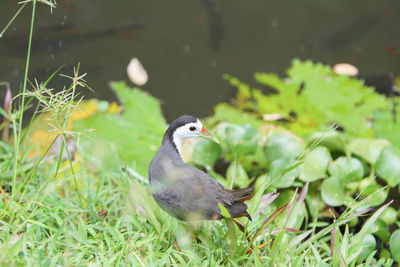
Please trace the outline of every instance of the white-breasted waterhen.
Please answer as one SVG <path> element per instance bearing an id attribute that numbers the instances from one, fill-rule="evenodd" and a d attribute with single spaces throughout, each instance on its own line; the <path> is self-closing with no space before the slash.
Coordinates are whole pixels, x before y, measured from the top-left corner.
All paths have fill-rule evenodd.
<path id="1" fill-rule="evenodd" d="M 247 205 L 243 202 L 252 196 L 254 189 L 253 187 L 231 190 L 227 189 L 203 171 L 185 163 L 181 157 L 181 146 L 184 139 L 193 137 L 206 136 L 213 138 L 205 129 L 202 124 L 196 117 L 185 115 L 178 118 L 170 124 L 164 135 L 160 149 L 152 160 L 149 167 L 149 178 L 152 195 L 159 205 L 167 212 L 180 220 L 203 219 L 209 220 L 222 218 L 221 211 L 218 203 L 224 206 L 227 210 L 232 218 L 246 216 L 251 220 L 250 216 L 247 212 Z"/>

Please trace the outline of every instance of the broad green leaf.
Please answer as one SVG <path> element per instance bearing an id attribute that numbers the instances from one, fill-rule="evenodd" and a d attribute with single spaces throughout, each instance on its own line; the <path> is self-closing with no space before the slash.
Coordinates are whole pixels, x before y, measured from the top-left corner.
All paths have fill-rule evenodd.
<path id="1" fill-rule="evenodd" d="M 358 159 L 349 157 L 338 157 L 334 162 L 330 164 L 329 168 L 329 172 L 332 176 L 336 176 L 337 177 L 341 180 L 346 183 L 357 180 L 359 180 L 363 177 L 364 173 L 363 167 L 361 163 Z"/>
<path id="2" fill-rule="evenodd" d="M 345 187 L 347 192 L 351 195 L 352 195 L 356 194 L 357 190 L 359 187 L 360 182 L 358 181 L 354 181 L 356 182 L 351 182 L 345 183 Z"/>
<path id="3" fill-rule="evenodd" d="M 222 142 L 225 143 L 231 154 L 236 155 L 242 155 L 251 154 L 255 152 L 257 148 L 258 138 L 258 134 L 255 128 L 248 124 L 242 126 L 234 124 L 226 123 L 221 123 L 216 127 L 217 134 L 221 139 Z"/>
<path id="4" fill-rule="evenodd" d="M 251 97 L 251 87 L 248 85 L 240 81 L 240 80 L 233 76 L 228 74 L 224 74 L 223 77 L 223 78 L 229 82 L 231 86 L 234 86 L 238 88 L 238 98 L 241 100 L 245 100 Z"/>
<path id="5" fill-rule="evenodd" d="M 246 187 L 249 185 L 251 181 L 248 176 L 245 170 L 239 161 L 235 160 L 230 165 L 227 170 L 226 176 L 229 182 L 229 188 L 231 188 L 235 186 L 242 187 Z"/>
<path id="6" fill-rule="evenodd" d="M 309 210 L 311 217 L 313 220 L 320 216 L 321 212 L 323 212 L 324 211 L 326 207 L 321 195 L 321 185 L 318 183 L 310 183 L 308 192 L 306 198 L 307 205 L 310 207 Z"/>
<path id="7" fill-rule="evenodd" d="M 390 249 L 392 256 L 396 262 L 400 262 L 400 230 L 397 230 L 393 232 L 390 239 Z"/>
<path id="8" fill-rule="evenodd" d="M 283 114 L 291 121 L 287 125 L 289 129 L 299 134 L 308 134 L 315 131 L 325 129 L 335 122 L 339 123 L 344 128 L 346 132 L 352 135 L 363 136 L 370 136 L 374 133 L 370 125 L 370 121 L 375 111 L 388 108 L 388 101 L 382 96 L 374 92 L 371 87 L 366 87 L 363 82 L 351 77 L 336 75 L 329 66 L 311 62 L 311 61 L 302 62 L 298 60 L 294 60 L 292 65 L 288 72 L 288 79 L 279 78 L 276 74 L 264 73 L 256 73 L 255 78 L 259 83 L 271 87 L 278 92 L 275 94 L 264 95 L 260 90 L 253 89 L 252 95 L 257 103 L 257 110 L 260 114 L 269 113 L 276 113 Z M 240 83 L 243 88 L 243 82 Z"/>
<path id="9" fill-rule="evenodd" d="M 301 155 L 304 150 L 302 146 L 299 141 L 295 138 L 291 136 L 280 134 L 273 134 L 268 137 L 264 150 L 265 155 L 267 159 L 271 162 L 277 159 L 284 158 L 290 159 L 294 159 Z"/>
<path id="10" fill-rule="evenodd" d="M 338 122 L 348 133 L 358 135 L 371 135 L 372 131 L 369 121 L 375 111 L 382 108 L 386 108 L 386 102 L 384 97 L 374 92 L 373 88 L 365 86 L 363 82 L 357 79 L 346 76 L 336 75 L 329 66 L 318 63 L 313 63 L 309 61 L 302 62 L 294 59 L 292 67 L 288 70 L 288 74 L 291 79 L 292 83 L 297 84 L 304 82 L 303 97 L 309 99 L 318 111 L 324 115 L 324 123 Z"/>
<path id="11" fill-rule="evenodd" d="M 273 203 L 276 207 L 281 207 L 290 202 L 295 192 L 293 189 L 283 189 L 279 191 L 279 195 Z"/>
<path id="12" fill-rule="evenodd" d="M 285 158 L 282 158 L 275 160 L 270 164 L 269 171 L 271 181 L 273 181 L 272 186 L 276 187 L 277 188 L 285 188 L 290 187 L 293 183 L 296 177 L 298 177 L 299 173 L 299 167 L 297 167 L 285 173 L 283 173 L 286 169 L 292 166 L 294 162 L 292 160 Z"/>
<path id="13" fill-rule="evenodd" d="M 382 221 L 386 222 L 384 223 L 389 226 L 394 224 L 395 223 L 396 223 L 398 215 L 396 210 L 392 207 L 388 207 L 381 215 L 379 218 L 383 220 Z"/>
<path id="14" fill-rule="evenodd" d="M 348 148 L 349 152 L 359 156 L 365 160 L 369 163 L 373 165 L 375 165 L 376 162 L 383 148 L 389 145 L 389 141 L 382 139 L 369 139 L 355 138 L 349 143 Z"/>
<path id="15" fill-rule="evenodd" d="M 340 206 L 344 204 L 346 199 L 345 196 L 344 192 L 344 188 L 343 186 L 337 177 L 331 177 L 326 179 L 322 182 L 321 189 L 321 194 L 322 198 L 326 204 L 333 207 Z"/>
<path id="16" fill-rule="evenodd" d="M 394 114 L 400 114 L 400 108 L 398 104 L 393 107 L 393 103 L 388 103 L 388 107 L 384 110 L 374 113 L 373 123 L 373 127 L 375 131 L 378 138 L 384 138 L 390 141 L 394 145 L 400 148 L 400 119 L 396 118 Z M 400 97 L 396 97 L 393 101 L 399 103 Z M 393 110 L 395 107 L 395 111 Z"/>
<path id="17" fill-rule="evenodd" d="M 394 187 L 400 183 L 400 153 L 392 147 L 388 147 L 383 149 L 376 163 L 376 173 L 387 182 L 390 187 Z"/>
<path id="18" fill-rule="evenodd" d="M 393 266 L 393 262 L 394 260 L 392 259 L 390 251 L 384 248 L 381 248 L 379 252 L 380 259 L 377 263 L 376 265 L 379 266 L 383 266 L 388 267 Z"/>
<path id="19" fill-rule="evenodd" d="M 365 198 L 370 197 L 371 198 L 366 201 L 365 205 L 369 207 L 375 207 L 380 205 L 385 202 L 386 198 L 387 198 L 388 194 L 387 190 L 380 190 L 384 187 L 376 183 L 371 183 L 361 192 L 361 196 Z"/>
<path id="20" fill-rule="evenodd" d="M 372 225 L 370 231 L 373 234 L 379 237 L 382 241 L 387 242 L 389 241 L 390 237 L 390 233 L 388 229 L 387 225 L 381 218 L 382 214 Z M 389 206 L 388 208 L 390 208 Z"/>
<path id="21" fill-rule="evenodd" d="M 376 242 L 375 237 L 371 234 L 367 234 L 363 240 L 362 246 L 362 250 L 358 258 L 358 261 L 365 260 L 376 248 Z"/>
<path id="22" fill-rule="evenodd" d="M 114 162 L 114 156 L 110 151 L 110 145 L 112 144 L 117 148 L 118 154 L 123 164 L 132 165 L 135 170 L 143 176 L 147 176 L 148 167 L 151 160 L 161 143 L 162 138 L 167 126 L 161 112 L 159 101 L 141 90 L 129 88 L 125 82 L 112 82 L 111 87 L 117 94 L 124 107 L 124 111 L 122 115 L 116 115 L 104 113 L 98 113 L 89 118 L 85 118 L 74 123 L 74 128 L 78 131 L 82 129 L 94 129 L 94 131 L 88 134 L 92 139 L 81 137 L 79 145 L 81 153 L 85 156 L 98 161 L 98 166 L 107 167 L 113 167 Z"/>
<path id="23" fill-rule="evenodd" d="M 194 163 L 198 164 L 207 168 L 212 168 L 220 156 L 221 154 L 221 149 L 220 145 L 214 142 L 202 139 L 199 139 L 194 146 L 192 158 Z"/>
<path id="24" fill-rule="evenodd" d="M 218 124 L 222 122 L 232 123 L 240 125 L 249 124 L 256 128 L 262 125 L 264 122 L 256 117 L 255 115 L 244 111 L 239 110 L 225 103 L 220 103 L 215 106 L 213 115 L 207 119 L 207 125 L 211 128 L 215 127 Z"/>
<path id="25" fill-rule="evenodd" d="M 343 151 L 345 150 L 346 140 L 346 136 L 338 131 L 330 130 L 331 131 L 321 132 L 317 132 L 312 134 L 309 141 L 308 140 L 308 144 L 310 144 L 314 142 L 318 142 L 319 145 L 327 147 L 330 151 Z"/>
<path id="26" fill-rule="evenodd" d="M 332 160 L 331 156 L 327 148 L 320 146 L 307 153 L 304 158 L 304 163 L 300 167 L 300 179 L 303 181 L 314 181 L 326 177 L 326 171 L 329 165 Z"/>
<path id="27" fill-rule="evenodd" d="M 263 152 L 263 148 L 262 147 L 258 145 L 256 150 L 253 154 L 243 155 L 245 156 L 240 156 L 240 161 L 245 169 L 250 171 L 254 171 L 255 169 L 259 169 L 261 172 L 258 173 L 258 175 L 265 173 L 265 170 L 268 165 L 268 162 Z M 226 159 L 229 160 L 236 157 L 231 155 L 226 155 Z"/>

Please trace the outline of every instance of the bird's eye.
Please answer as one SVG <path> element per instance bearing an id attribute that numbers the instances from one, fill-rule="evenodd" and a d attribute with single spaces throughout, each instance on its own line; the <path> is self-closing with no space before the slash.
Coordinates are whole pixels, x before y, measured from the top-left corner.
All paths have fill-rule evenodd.
<path id="1" fill-rule="evenodd" d="M 192 126 L 188 129 L 190 129 L 190 131 L 195 131 L 196 129 L 196 127 Z"/>

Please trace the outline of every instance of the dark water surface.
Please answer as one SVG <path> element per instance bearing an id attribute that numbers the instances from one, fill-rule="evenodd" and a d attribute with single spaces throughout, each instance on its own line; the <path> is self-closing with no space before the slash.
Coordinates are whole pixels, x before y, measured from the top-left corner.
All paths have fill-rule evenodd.
<path id="1" fill-rule="evenodd" d="M 48 7 L 38 4 L 31 58 L 30 79 L 44 80 L 58 67 L 65 64 L 63 73 L 71 74 L 73 66 L 81 62 L 81 71 L 87 73 L 86 81 L 96 92 L 82 91 L 86 97 L 111 100 L 116 98 L 108 86 L 110 80 L 127 80 L 126 67 L 132 57 L 138 57 L 149 74 L 149 81 L 143 88 L 161 100 L 164 113 L 169 120 L 185 113 L 201 116 L 207 115 L 216 103 L 230 99 L 237 92 L 222 79 L 222 73 L 230 73 L 247 82 L 254 83 L 252 76 L 255 71 L 276 72 L 283 74 L 293 58 L 310 59 L 331 64 L 346 62 L 356 65 L 362 73 L 377 74 L 391 72 L 400 73 L 400 50 L 386 51 L 400 40 L 400 0 L 377 1 L 369 0 L 345 1 L 277 1 L 199 0 L 195 1 L 161 0 L 148 1 L 66 0 L 58 2 L 58 6 L 51 15 Z M 15 93 L 22 83 L 25 64 L 27 41 L 31 10 L 27 6 L 13 25 L 0 40 L 0 81 L 9 81 Z M 18 9 L 17 1 L 1 0 L 0 24 L 1 30 Z M 60 77 L 52 85 L 60 89 L 67 80 Z"/>

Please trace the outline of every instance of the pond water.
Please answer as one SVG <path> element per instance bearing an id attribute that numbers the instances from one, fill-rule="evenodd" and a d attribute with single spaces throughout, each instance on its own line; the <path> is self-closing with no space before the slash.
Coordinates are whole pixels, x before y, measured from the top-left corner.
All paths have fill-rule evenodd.
<path id="1" fill-rule="evenodd" d="M 115 96 L 108 86 L 110 80 L 127 80 L 126 67 L 132 57 L 138 57 L 149 74 L 149 81 L 143 88 L 161 100 L 164 114 L 170 120 L 184 113 L 202 116 L 209 114 L 216 103 L 229 100 L 237 92 L 222 79 L 223 73 L 230 73 L 255 86 L 252 76 L 257 71 L 284 73 L 293 58 L 310 59 L 330 64 L 346 62 L 356 65 L 364 74 L 398 73 L 400 69 L 400 49 L 394 47 L 400 46 L 400 0 L 377 1 L 373 0 L 341 1 L 278 1 L 198 0 L 194 1 L 162 0 L 145 1 L 65 0 L 58 3 L 51 16 L 49 8 L 39 3 L 36 17 L 29 78 L 43 80 L 64 63 L 63 73 L 72 74 L 72 68 L 80 62 L 82 72 L 87 72 L 86 81 L 96 92 L 82 90 L 85 97 L 114 100 Z M 13 25 L 0 40 L 0 81 L 9 81 L 15 93 L 20 87 L 23 77 L 31 8 L 27 6 Z M 0 24 L 1 30 L 19 8 L 15 0 L 2 0 L 0 12 Z M 51 85 L 60 89 L 68 81 L 59 76 Z"/>

